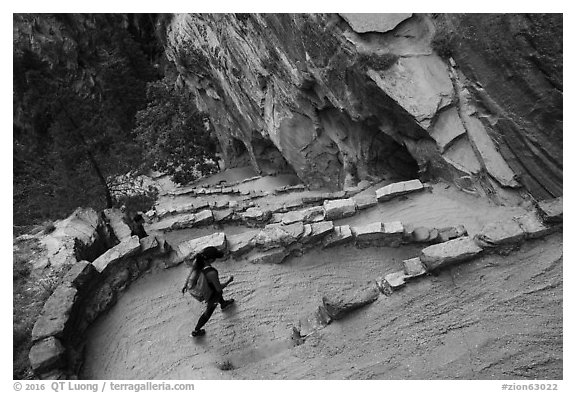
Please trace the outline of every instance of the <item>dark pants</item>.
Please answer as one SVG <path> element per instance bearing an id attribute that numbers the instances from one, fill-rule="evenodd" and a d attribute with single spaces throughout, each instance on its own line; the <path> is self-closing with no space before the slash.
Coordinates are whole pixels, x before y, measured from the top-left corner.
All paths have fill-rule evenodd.
<path id="1" fill-rule="evenodd" d="M 222 289 L 219 280 L 218 273 L 216 269 L 210 269 L 204 272 L 209 285 L 212 290 L 212 294 L 208 300 L 206 308 L 204 312 L 200 317 L 194 330 L 199 330 L 208 322 L 216 308 L 218 304 L 222 304 L 224 301 L 222 294 Z"/>

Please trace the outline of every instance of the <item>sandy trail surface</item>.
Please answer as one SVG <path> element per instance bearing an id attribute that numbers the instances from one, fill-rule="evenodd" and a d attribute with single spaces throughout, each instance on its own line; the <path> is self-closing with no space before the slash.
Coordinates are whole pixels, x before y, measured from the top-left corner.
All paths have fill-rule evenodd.
<path id="1" fill-rule="evenodd" d="M 238 304 L 228 312 L 217 310 L 206 326 L 207 334 L 203 339 L 193 339 L 188 336 L 202 310 L 201 305 L 189 297 L 180 295 L 179 290 L 186 273 L 184 266 L 149 274 L 132 285 L 109 313 L 98 320 L 89 333 L 86 361 L 82 377 L 92 379 L 351 379 L 515 379 L 519 378 L 562 379 L 562 234 L 555 234 L 548 238 L 527 243 L 518 251 L 506 257 L 489 256 L 445 270 L 437 276 L 424 277 L 389 297 L 382 296 L 374 303 L 361 309 L 315 333 L 302 345 L 294 346 L 291 340 L 291 327 L 298 319 L 311 313 L 320 303 L 323 294 L 342 291 L 398 269 L 402 259 L 416 255 L 417 248 L 380 248 L 359 250 L 349 246 L 328 250 L 316 250 L 281 265 L 254 265 L 244 262 L 223 262 L 217 265 L 223 277 L 234 274 L 236 280 L 225 292 L 226 296 L 235 298 Z M 230 361 L 236 369 L 224 372 L 218 368 L 218 362 Z"/>
<path id="2" fill-rule="evenodd" d="M 242 260 L 228 260 L 215 263 L 223 282 L 231 273 L 236 279 L 225 291 L 225 298 L 234 297 L 238 303 L 227 312 L 217 309 L 206 326 L 207 336 L 194 340 L 189 335 L 203 309 L 202 304 L 179 292 L 188 271 L 184 265 L 166 270 L 153 270 L 134 283 L 120 296 L 117 304 L 93 324 L 88 333 L 85 364 L 80 376 L 89 379 L 562 379 L 562 232 L 543 239 L 528 242 L 508 256 L 489 255 L 421 278 L 388 297 L 381 294 L 377 301 L 314 333 L 298 347 L 291 338 L 293 326 L 313 312 L 321 303 L 322 295 L 345 292 L 356 286 L 369 285 L 378 277 L 402 269 L 402 260 L 417 256 L 420 250 L 417 246 L 358 249 L 351 245 L 324 250 L 318 248 L 278 265 L 255 265 Z M 523 208 L 498 206 L 439 184 L 429 192 L 422 192 L 381 204 L 334 224 L 360 225 L 375 221 L 399 221 L 431 227 L 464 224 L 471 234 L 477 233 L 485 223 L 524 213 Z M 197 228 L 167 233 L 172 244 L 214 232 L 216 228 Z M 242 226 L 225 226 L 223 231 L 231 235 L 250 229 Z M 224 371 L 218 366 L 228 361 L 234 369 Z"/>

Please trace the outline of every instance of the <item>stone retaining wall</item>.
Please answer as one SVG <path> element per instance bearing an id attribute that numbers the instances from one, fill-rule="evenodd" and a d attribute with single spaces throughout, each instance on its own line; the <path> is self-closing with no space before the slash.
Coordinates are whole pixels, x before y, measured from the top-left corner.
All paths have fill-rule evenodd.
<path id="1" fill-rule="evenodd" d="M 419 256 L 405 261 L 403 270 L 389 274 L 366 287 L 356 289 L 354 293 L 342 296 L 327 296 L 314 314 L 300 320 L 294 331 L 298 341 L 329 324 L 332 320 L 344 317 L 347 312 L 374 301 L 380 292 L 389 295 L 414 279 L 435 270 L 466 261 L 488 252 L 508 253 L 524 241 L 544 236 L 562 227 L 562 198 L 540 202 L 535 210 L 507 221 L 487 224 L 474 238 L 469 237 L 464 226 L 437 229 L 404 225 L 400 221 L 385 223 L 377 222 L 357 227 L 346 225 L 336 226 L 329 220 L 306 222 L 306 215 L 299 221 L 288 220 L 266 225 L 261 229 L 230 236 L 221 232 L 182 243 L 173 249 L 161 239 L 150 236 L 146 238 L 127 237 L 92 262 L 80 261 L 74 264 L 46 303 L 34 326 L 32 333 L 33 346 L 28 357 L 34 371 L 41 379 L 74 379 L 83 363 L 85 332 L 98 316 L 114 305 L 119 294 L 148 269 L 154 260 L 168 268 L 182 263 L 207 246 L 214 246 L 236 259 L 244 258 L 252 263 L 281 263 L 291 255 L 298 255 L 320 244 L 325 248 L 353 242 L 357 247 L 391 246 L 396 247 L 406 243 L 432 244 L 422 249 Z M 349 214 L 346 207 L 341 214 Z M 346 206 L 354 203 L 348 200 Z"/>
<path id="2" fill-rule="evenodd" d="M 162 220 L 151 225 L 152 230 L 169 231 L 212 224 L 213 222 L 222 223 L 230 223 L 235 222 L 254 227 L 261 227 L 268 223 L 287 223 L 299 221 L 304 221 L 308 223 L 323 220 L 335 220 L 351 216 L 362 210 L 375 206 L 380 202 L 384 202 L 399 196 L 424 190 L 429 187 L 418 180 L 411 180 L 391 184 L 377 190 L 373 195 L 354 196 L 372 185 L 368 182 L 363 182 L 358 186 L 348 190 L 322 194 L 317 196 L 305 197 L 272 210 L 257 207 L 253 199 L 278 193 L 278 190 L 271 192 L 261 192 L 247 196 L 245 200 L 207 203 L 190 204 L 176 209 L 157 211 L 155 217 Z M 303 187 L 296 186 L 282 187 L 282 192 L 297 190 L 303 191 Z M 305 206 L 322 204 L 315 208 Z M 313 217 L 305 217 L 313 212 Z"/>
<path id="3" fill-rule="evenodd" d="M 383 295 L 390 296 L 408 283 L 433 271 L 474 259 L 486 253 L 494 253 L 507 254 L 519 246 L 525 241 L 543 237 L 562 228 L 562 197 L 538 203 L 535 210 L 508 220 L 487 224 L 473 239 L 460 231 L 461 236 L 423 248 L 418 257 L 403 260 L 403 269 L 378 278 L 373 284 L 346 290 L 339 294 L 326 296 L 322 299 L 322 303 L 314 313 L 300 318 L 293 326 L 293 339 L 298 344 L 304 343 L 305 339 L 316 331 L 322 329 L 333 321 L 342 318 L 353 310 L 371 303 L 377 299 L 372 290 L 376 287 Z M 366 230 L 350 230 L 344 227 L 335 227 L 341 229 L 336 230 L 333 238 L 351 239 L 354 235 L 358 236 L 366 234 Z M 370 228 L 370 236 L 386 233 L 385 226 L 376 224 L 365 225 L 364 229 Z"/>
<path id="4" fill-rule="evenodd" d="M 29 354 L 30 363 L 34 372 L 42 379 L 75 379 L 83 362 L 84 338 L 85 331 L 97 317 L 115 304 L 118 295 L 151 266 L 153 260 L 167 254 L 170 248 L 161 240 L 151 237 L 140 239 L 135 235 L 113 247 L 93 262 L 79 261 L 72 265 L 60 284 L 46 302 L 32 330 L 33 345 Z"/>

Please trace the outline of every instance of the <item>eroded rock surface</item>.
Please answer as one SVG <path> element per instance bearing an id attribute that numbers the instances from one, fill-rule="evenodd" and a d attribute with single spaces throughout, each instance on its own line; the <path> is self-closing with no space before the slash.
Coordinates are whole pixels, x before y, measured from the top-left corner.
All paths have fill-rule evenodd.
<path id="1" fill-rule="evenodd" d="M 220 142 L 227 165 L 249 162 L 258 172 L 264 162 L 273 162 L 280 170 L 292 170 L 310 187 L 353 188 L 356 182 L 390 172 L 401 178 L 415 178 L 418 171 L 451 180 L 460 176 L 487 172 L 490 177 L 476 176 L 474 182 L 497 189 L 524 186 L 539 199 L 561 194 L 562 163 L 562 44 L 550 43 L 561 36 L 562 19 L 555 16 L 495 15 L 352 14 L 178 14 L 172 20 L 167 29 L 167 53 L 179 72 L 178 84 L 192 91 L 201 110 L 209 113 Z M 505 51 L 495 51 L 491 46 L 495 41 Z"/>

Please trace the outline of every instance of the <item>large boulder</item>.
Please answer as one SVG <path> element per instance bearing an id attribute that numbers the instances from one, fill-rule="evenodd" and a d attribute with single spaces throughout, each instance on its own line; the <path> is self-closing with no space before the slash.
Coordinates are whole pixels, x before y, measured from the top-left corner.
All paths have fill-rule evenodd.
<path id="1" fill-rule="evenodd" d="M 457 239 L 427 247 L 422 250 L 420 256 L 421 262 L 425 265 L 427 270 L 435 270 L 452 264 L 457 263 L 471 259 L 477 256 L 483 251 L 471 237 L 462 237 Z"/>
<path id="2" fill-rule="evenodd" d="M 453 107 L 441 112 L 433 126 L 429 131 L 430 135 L 435 141 L 441 152 L 444 153 L 454 140 L 466 133 L 466 131 L 459 116 L 457 108 Z"/>
<path id="3" fill-rule="evenodd" d="M 424 188 L 423 184 L 417 179 L 407 181 L 394 183 L 388 185 L 381 188 L 376 191 L 376 196 L 378 201 L 381 202 L 387 201 L 401 195 L 423 190 Z"/>
<path id="4" fill-rule="evenodd" d="M 367 76 L 375 82 L 378 87 L 397 103 L 405 109 L 423 129 L 428 129 L 437 111 L 449 105 L 453 101 L 454 89 L 446 65 L 438 56 L 401 57 L 387 69 L 382 71 L 370 69 L 366 72 Z"/>
<path id="5" fill-rule="evenodd" d="M 29 353 L 29 361 L 33 371 L 37 374 L 41 374 L 63 366 L 65 350 L 60 341 L 54 337 L 48 337 L 35 343 L 32 347 Z"/>
<path id="6" fill-rule="evenodd" d="M 356 210 L 356 204 L 353 198 L 348 198 L 346 199 L 330 200 L 324 201 L 323 205 L 325 212 L 325 218 L 328 220 L 332 220 L 339 219 L 351 216 L 355 214 Z"/>
<path id="7" fill-rule="evenodd" d="M 137 254 L 140 250 L 140 239 L 136 236 L 132 236 L 107 251 L 95 260 L 92 263 L 96 269 L 100 273 L 106 269 L 108 265 L 114 264 L 116 262 L 125 258 L 127 258 Z"/>
<path id="8" fill-rule="evenodd" d="M 41 313 L 32 330 L 32 341 L 34 342 L 52 336 L 62 338 L 65 330 L 68 324 L 68 321 L 77 298 L 77 289 L 68 283 L 60 284 L 48 299 L 44 305 Z"/>
<path id="9" fill-rule="evenodd" d="M 331 318 L 335 320 L 342 319 L 344 316 L 352 311 L 369 304 L 377 300 L 379 293 L 378 289 L 373 285 L 367 285 L 369 286 L 352 287 L 354 288 L 344 290 L 338 293 L 332 293 L 325 296 L 322 299 L 324 307 Z"/>

